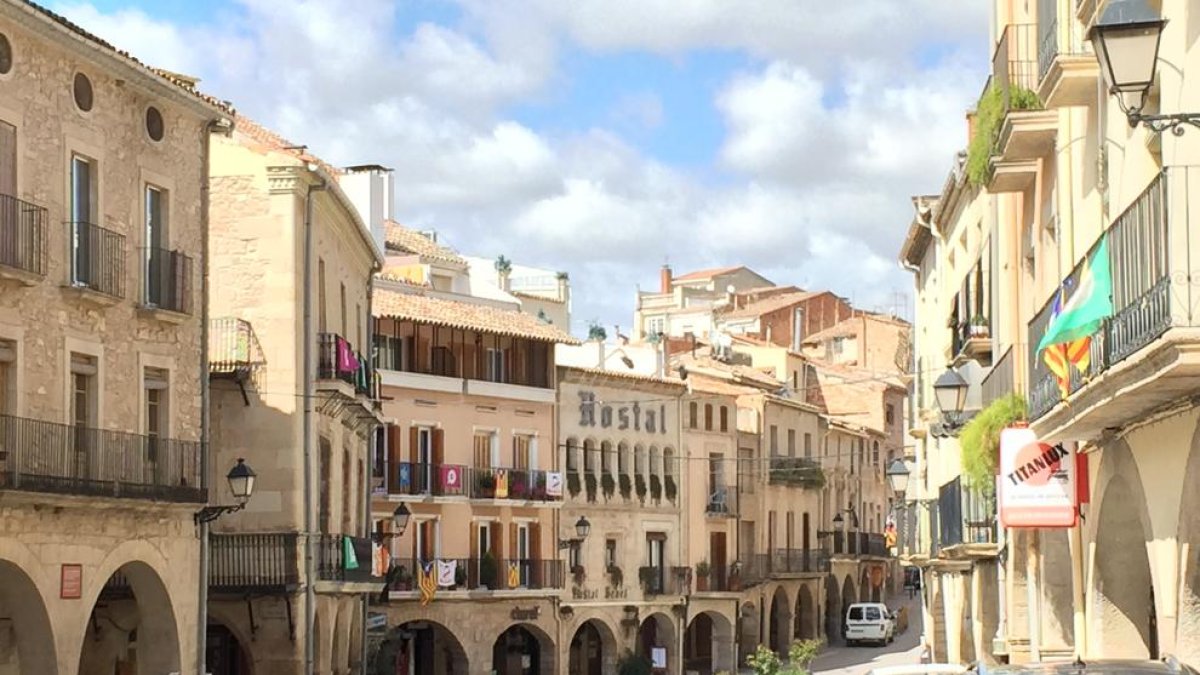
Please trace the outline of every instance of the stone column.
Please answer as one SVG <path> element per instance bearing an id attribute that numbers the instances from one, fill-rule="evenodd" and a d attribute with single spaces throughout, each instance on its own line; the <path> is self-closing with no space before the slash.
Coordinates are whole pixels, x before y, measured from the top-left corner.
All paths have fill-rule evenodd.
<path id="1" fill-rule="evenodd" d="M 962 643 L 963 625 L 963 604 L 965 600 L 964 583 L 961 573 L 953 572 L 945 574 L 940 577 L 945 622 L 946 648 L 946 658 L 949 663 L 961 663 L 964 659 L 964 652 Z"/>

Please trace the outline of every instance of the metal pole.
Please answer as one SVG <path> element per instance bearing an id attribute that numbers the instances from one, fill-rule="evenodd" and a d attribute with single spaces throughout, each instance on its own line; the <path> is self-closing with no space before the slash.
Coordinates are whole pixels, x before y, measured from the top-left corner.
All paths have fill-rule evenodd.
<path id="1" fill-rule="evenodd" d="M 312 259 L 313 239 L 312 235 L 313 201 L 313 192 L 324 188 L 323 180 L 319 185 L 307 185 L 304 228 L 303 301 L 303 326 L 302 330 L 303 352 L 303 441 L 305 586 L 305 675 L 315 675 L 315 639 L 313 632 L 315 621 L 315 583 L 314 526 L 312 495 L 313 488 L 312 403 L 314 392 L 313 343 L 317 336 L 313 333 L 312 310 Z"/>
<path id="2" fill-rule="evenodd" d="M 206 521 L 199 525 L 200 549 L 199 570 L 200 588 L 198 614 L 197 643 L 197 669 L 198 675 L 207 675 L 206 653 L 207 645 L 207 584 L 209 561 L 209 525 Z"/>

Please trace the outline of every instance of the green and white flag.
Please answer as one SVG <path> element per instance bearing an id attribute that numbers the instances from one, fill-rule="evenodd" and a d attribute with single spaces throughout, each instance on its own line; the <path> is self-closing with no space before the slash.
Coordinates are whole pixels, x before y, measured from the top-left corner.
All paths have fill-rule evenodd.
<path id="1" fill-rule="evenodd" d="M 359 565 L 351 537 L 346 536 L 343 537 L 344 559 L 344 570 L 351 570 L 358 569 Z"/>
<path id="2" fill-rule="evenodd" d="M 1093 335 L 1099 330 L 1104 320 L 1113 316 L 1112 291 L 1112 281 L 1107 242 L 1107 234 L 1105 234 L 1094 252 L 1086 261 L 1081 271 L 1078 287 L 1055 318 L 1051 321 L 1037 347 L 1039 353 L 1052 345 L 1070 343 Z"/>

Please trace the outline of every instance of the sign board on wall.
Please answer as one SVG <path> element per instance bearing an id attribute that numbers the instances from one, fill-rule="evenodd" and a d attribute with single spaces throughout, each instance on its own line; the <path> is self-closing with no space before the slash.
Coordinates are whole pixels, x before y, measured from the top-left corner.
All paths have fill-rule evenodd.
<path id="1" fill-rule="evenodd" d="M 1076 494 L 1074 476 L 1076 463 L 1074 453 L 1062 445 L 1050 445 L 1039 441 L 1033 431 L 1027 428 L 1009 428 L 1002 431 L 1000 441 L 999 505 L 1001 522 L 1008 528 L 1073 528 L 1077 521 Z"/>
<path id="2" fill-rule="evenodd" d="M 78 564 L 61 564 L 60 581 L 60 599 L 80 599 L 82 596 L 82 565 Z"/>

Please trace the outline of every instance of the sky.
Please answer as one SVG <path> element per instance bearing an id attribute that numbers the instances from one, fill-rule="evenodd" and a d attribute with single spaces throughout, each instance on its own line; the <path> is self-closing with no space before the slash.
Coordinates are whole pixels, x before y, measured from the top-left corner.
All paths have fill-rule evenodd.
<path id="1" fill-rule="evenodd" d="M 664 262 L 680 274 L 699 268 L 744 264 L 777 283 L 835 291 L 866 309 L 893 310 L 901 293 L 910 305 L 912 280 L 896 261 L 912 213 L 910 195 L 938 193 L 967 135 L 965 113 L 984 86 L 988 57 L 987 3 L 976 0 L 295 0 L 68 0 L 48 3 L 51 8 L 152 65 L 201 78 L 201 88 L 335 165 L 381 164 L 395 169 L 397 220 L 413 228 L 430 229 L 462 253 L 567 271 L 573 286 L 573 333 L 585 334 L 590 323 L 631 325 L 637 289 L 654 290 Z"/>

